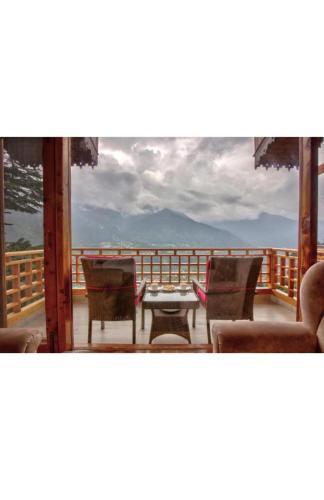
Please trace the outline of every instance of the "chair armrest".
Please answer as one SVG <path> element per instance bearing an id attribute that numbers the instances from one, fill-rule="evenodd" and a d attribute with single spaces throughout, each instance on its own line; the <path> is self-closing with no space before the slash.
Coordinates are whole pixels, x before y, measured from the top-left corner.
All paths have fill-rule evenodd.
<path id="1" fill-rule="evenodd" d="M 38 346 L 40 345 L 42 338 L 41 332 L 39 330 L 32 328 L 0 328 L 0 353 L 33 353 L 37 352 Z"/>
<path id="2" fill-rule="evenodd" d="M 284 322 L 248 321 L 240 320 L 235 322 L 229 321 L 219 321 L 215 322 L 212 328 L 212 334 L 213 352 L 230 353 L 299 353 L 316 352 L 317 348 L 317 338 L 303 323 L 291 322 Z"/>
<path id="3" fill-rule="evenodd" d="M 193 278 L 192 280 L 193 286 L 193 290 L 196 291 L 198 287 L 199 288 L 200 288 L 204 294 L 208 294 L 208 293 L 205 288 L 203 284 L 198 281 L 197 279 Z"/>
<path id="4" fill-rule="evenodd" d="M 140 297 L 144 294 L 146 286 L 147 281 L 146 278 L 142 280 L 136 292 L 136 297 Z"/>

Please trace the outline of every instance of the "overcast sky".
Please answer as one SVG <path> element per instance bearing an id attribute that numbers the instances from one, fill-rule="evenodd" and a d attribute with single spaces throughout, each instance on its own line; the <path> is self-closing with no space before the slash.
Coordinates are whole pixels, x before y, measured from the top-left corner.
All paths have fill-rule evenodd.
<path id="1" fill-rule="evenodd" d="M 87 167 L 81 169 L 72 167 L 72 199 L 74 204 L 110 208 L 128 214 L 135 214 L 167 208 L 181 212 L 199 221 L 214 221 L 226 219 L 256 218 L 262 211 L 297 218 L 298 202 L 298 172 L 294 170 L 290 171 L 259 168 L 254 171 L 253 140 L 249 138 L 102 138 L 99 142 L 99 165 L 94 169 Z M 324 189 L 324 174 L 320 180 L 320 213 L 324 215 L 324 207 L 321 193 Z"/>

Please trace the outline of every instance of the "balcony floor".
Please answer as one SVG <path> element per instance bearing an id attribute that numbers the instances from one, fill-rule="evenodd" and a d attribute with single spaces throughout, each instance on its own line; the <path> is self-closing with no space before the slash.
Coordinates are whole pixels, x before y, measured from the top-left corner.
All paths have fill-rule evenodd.
<path id="1" fill-rule="evenodd" d="M 93 343 L 114 343 L 127 344 L 132 342 L 132 331 L 131 322 L 112 322 L 106 323 L 105 330 L 100 330 L 100 322 L 93 322 Z M 295 313 L 293 309 L 286 306 L 273 302 L 269 296 L 258 296 L 255 300 L 254 315 L 256 320 L 295 321 Z M 78 298 L 74 298 L 73 316 L 74 314 L 74 341 L 76 345 L 87 343 L 87 325 L 88 321 L 87 304 L 86 299 Z M 191 339 L 193 344 L 203 344 L 207 343 L 207 338 L 205 312 L 202 306 L 197 312 L 195 330 L 191 326 L 192 315 L 189 311 L 189 321 L 191 333 Z M 21 327 L 36 327 L 41 329 L 45 338 L 45 316 L 43 310 L 39 310 L 31 316 L 16 323 L 14 326 Z M 140 308 L 137 309 L 137 344 L 148 344 L 151 320 L 151 312 L 146 310 L 145 321 L 145 330 L 140 330 L 141 322 Z M 187 343 L 185 339 L 175 335 L 163 335 L 153 341 L 154 344 L 176 344 Z"/>

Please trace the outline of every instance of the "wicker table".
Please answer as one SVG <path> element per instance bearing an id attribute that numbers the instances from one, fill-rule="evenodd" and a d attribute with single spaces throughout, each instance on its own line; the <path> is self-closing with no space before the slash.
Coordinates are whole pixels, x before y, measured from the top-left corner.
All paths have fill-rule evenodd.
<path id="1" fill-rule="evenodd" d="M 142 329 L 144 329 L 144 321 L 145 309 L 150 309 L 152 312 L 152 322 L 149 343 L 155 338 L 161 335 L 168 334 L 174 334 L 183 337 L 191 343 L 190 333 L 188 321 L 188 313 L 189 309 L 193 309 L 193 327 L 195 327 L 195 321 L 196 311 L 199 307 L 199 301 L 193 291 L 183 291 L 169 293 L 161 291 L 157 292 L 151 292 L 147 291 L 144 296 L 142 302 Z M 175 312 L 164 312 L 169 310 Z"/>

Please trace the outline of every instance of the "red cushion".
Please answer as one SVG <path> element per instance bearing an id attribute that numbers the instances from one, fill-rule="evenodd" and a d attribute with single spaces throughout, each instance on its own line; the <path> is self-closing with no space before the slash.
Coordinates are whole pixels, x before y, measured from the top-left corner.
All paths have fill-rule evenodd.
<path id="1" fill-rule="evenodd" d="M 205 293 L 199 288 L 197 288 L 197 293 L 200 300 L 203 305 L 205 306 L 207 301 L 207 297 Z"/>
<path id="2" fill-rule="evenodd" d="M 94 259 L 92 260 L 101 259 L 105 259 L 107 260 L 112 259 L 110 260 L 116 259 L 114 260 L 118 259 L 122 260 L 123 259 L 131 259 L 135 260 L 132 256 L 120 255 L 97 255 L 87 254 L 83 254 L 79 256 L 89 259 Z"/>
<path id="3" fill-rule="evenodd" d="M 135 304 L 136 306 L 141 302 L 142 296 L 143 295 L 140 295 L 136 296 L 135 300 Z"/>

